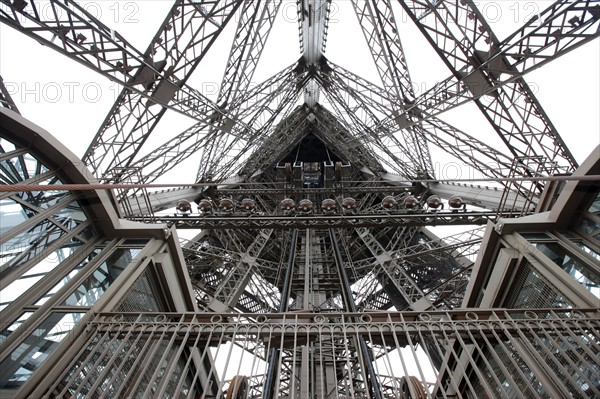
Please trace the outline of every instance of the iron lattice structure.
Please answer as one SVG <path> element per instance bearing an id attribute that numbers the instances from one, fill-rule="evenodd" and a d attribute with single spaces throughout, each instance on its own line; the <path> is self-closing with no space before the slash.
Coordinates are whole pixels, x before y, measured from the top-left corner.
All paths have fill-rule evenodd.
<path id="1" fill-rule="evenodd" d="M 192 155 L 201 159 L 194 186 L 162 192 L 134 189 L 117 193 L 125 216 L 132 220 L 162 222 L 182 228 L 202 229 L 193 239 L 180 241 L 201 315 L 172 315 L 167 321 L 198 317 L 207 326 L 203 334 L 176 329 L 168 333 L 208 350 L 232 343 L 262 365 L 246 376 L 241 372 L 211 394 L 227 392 L 228 397 L 406 397 L 470 390 L 472 394 L 497 392 L 489 386 L 453 386 L 458 368 L 442 361 L 449 351 L 472 351 L 473 343 L 485 341 L 477 350 L 482 358 L 496 347 L 491 337 L 519 317 L 509 312 L 495 318 L 485 328 L 472 333 L 459 322 L 441 323 L 441 318 L 492 319 L 489 314 L 465 313 L 460 309 L 485 228 L 479 227 L 440 239 L 427 227 L 442 225 L 482 225 L 499 219 L 535 213 L 548 176 L 571 173 L 579 166 L 524 78 L 527 73 L 598 37 L 600 26 L 600 0 L 558 0 L 501 41 L 472 0 L 351 1 L 380 79 L 373 83 L 325 57 L 332 1 L 297 0 L 300 59 L 257 85 L 251 83 L 283 1 L 175 1 L 146 50 L 137 49 L 73 0 L 1 0 L 0 21 L 122 85 L 122 90 L 82 159 L 103 183 L 151 184 Z M 394 12 L 400 6 L 449 69 L 448 77 L 420 95 L 415 93 Z M 227 27 L 235 24 L 235 34 L 216 101 L 212 100 L 187 82 Z M 442 383 L 427 385 L 424 371 L 418 379 L 389 375 L 377 365 L 405 346 L 423 351 Z M 476 105 L 504 145 L 499 148 L 442 120 L 440 113 L 467 103 Z M 437 180 L 430 152 L 432 148 L 466 164 L 481 178 L 497 182 L 483 188 Z M 144 146 L 167 111 L 192 117 L 195 124 L 152 150 Z M 536 396 L 538 387 L 525 372 L 512 376 L 505 370 L 497 385 L 524 386 L 524 392 Z M 488 368 L 498 371 L 504 362 L 520 362 L 511 343 L 502 342 L 506 349 L 502 357 L 489 359 Z M 550 339 L 564 316 L 553 313 L 548 335 L 535 332 L 536 339 Z M 106 314 L 94 319 L 100 329 L 123 328 Z M 531 332 L 526 324 L 510 330 L 508 338 L 520 339 Z M 581 357 L 586 338 L 575 334 L 570 344 Z M 280 331 L 270 323 L 288 317 L 293 328 Z M 393 330 L 384 329 L 396 319 L 386 311 L 406 312 Z M 2 105 L 17 110 L 15 105 L 2 89 Z M 316 313 L 323 316 L 313 325 L 304 318 Z M 92 392 L 90 388 L 83 381 L 79 393 Z M 449 337 L 459 337 L 455 346 L 448 346 Z M 438 201 L 455 200 L 441 209 Z M 418 314 L 430 314 L 433 319 L 418 319 Z M 322 325 L 335 325 L 336 330 L 323 330 Z M 132 319 L 130 327 L 147 319 Z M 114 338 L 108 345 L 123 345 Z M 130 344 L 134 353 L 143 347 Z M 373 324 L 363 332 L 359 325 Z"/>

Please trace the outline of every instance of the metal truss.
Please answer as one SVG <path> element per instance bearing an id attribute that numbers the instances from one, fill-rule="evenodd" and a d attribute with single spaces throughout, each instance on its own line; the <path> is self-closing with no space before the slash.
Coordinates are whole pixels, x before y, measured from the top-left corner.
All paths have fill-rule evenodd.
<path id="1" fill-rule="evenodd" d="M 393 262 L 388 265 L 388 272 L 392 275 L 402 273 L 423 291 L 423 297 L 427 299 L 432 309 L 443 309 L 448 310 L 459 308 L 470 277 L 475 256 L 478 252 L 484 230 L 483 227 L 440 239 L 430 240 L 413 245 L 401 247 L 395 251 L 388 252 Z M 361 308 L 370 309 L 388 309 L 394 305 L 399 310 L 407 308 L 407 304 L 399 308 L 397 302 L 393 302 L 389 292 L 385 288 L 375 289 L 368 287 L 366 291 L 362 291 L 357 294 L 362 297 Z"/>
<path id="2" fill-rule="evenodd" d="M 598 37 L 600 15 L 600 3 L 593 1 L 557 1 L 548 8 L 535 16 L 522 27 L 500 43 L 498 47 L 492 46 L 489 52 L 476 50 L 477 62 L 464 65 L 460 64 L 454 59 L 454 69 L 460 70 L 460 76 L 453 75 L 437 84 L 418 98 L 407 108 L 406 113 L 417 112 L 425 119 L 449 109 L 485 95 L 493 95 L 497 88 L 516 81 L 529 72 Z M 519 97 L 526 98 L 529 93 L 526 89 Z"/>
<path id="3" fill-rule="evenodd" d="M 254 151 L 246 161 L 240 174 L 243 176 L 252 176 L 254 172 L 260 169 L 266 169 L 267 165 L 272 167 L 276 165 L 283 155 L 290 151 L 293 147 L 299 143 L 308 127 L 309 123 L 306 119 L 307 115 L 302 109 L 296 108 L 283 120 L 278 123 L 273 132 L 267 137 L 262 139 L 260 150 Z"/>
<path id="4" fill-rule="evenodd" d="M 222 311 L 230 308 L 233 309 L 246 288 L 251 278 L 254 271 L 258 266 L 255 260 L 260 254 L 269 240 L 273 230 L 264 230 L 258 232 L 254 241 L 237 262 L 233 263 L 229 271 L 226 271 L 221 283 L 216 289 L 212 300 L 207 307 L 214 311 Z"/>
<path id="5" fill-rule="evenodd" d="M 7 24 L 107 77 L 124 85 L 122 92 L 90 146 L 83 159 L 98 176 L 113 166 L 127 166 L 167 108 L 201 121 L 214 112 L 221 112 L 218 106 L 197 91 L 186 86 L 186 81 L 240 4 L 234 0 L 225 4 L 208 1 L 203 4 L 181 0 L 176 2 L 146 51 L 142 53 L 137 50 L 120 35 L 103 24 L 87 12 L 82 6 L 71 0 L 49 1 L 53 12 L 39 12 L 37 1 L 11 3 L 7 0 L 3 0 L 0 21 Z M 147 110 L 155 103 L 161 105 L 162 109 L 153 114 Z M 178 41 L 186 37 L 190 40 L 185 44 Z M 57 37 L 60 42 L 54 43 Z"/>
<path id="6" fill-rule="evenodd" d="M 391 3 L 389 0 L 374 0 L 362 2 L 352 1 L 352 4 L 359 21 L 385 90 L 389 92 L 395 99 L 392 116 L 398 114 L 404 109 L 404 103 L 411 103 L 415 97 L 414 89 L 407 65 Z M 408 129 L 401 129 L 401 133 L 408 151 L 406 153 L 415 165 L 419 165 L 419 174 L 435 177 L 430 153 L 425 141 L 424 132 L 417 126 L 412 126 Z"/>
<path id="7" fill-rule="evenodd" d="M 326 95 L 339 121 L 346 121 L 346 128 L 352 131 L 356 140 L 367 143 L 373 152 L 377 151 L 381 154 L 378 158 L 385 162 L 384 165 L 407 178 L 415 178 L 419 176 L 420 162 L 416 162 L 406 155 L 411 152 L 395 136 L 391 135 L 381 138 L 365 123 L 364 119 L 372 120 L 377 118 L 376 112 L 381 110 L 372 110 L 370 106 L 373 102 L 351 90 L 341 80 L 334 80 L 336 76 L 333 71 L 329 75 L 333 78 L 326 83 Z M 342 93 L 347 93 L 352 101 L 342 97 Z M 350 103 L 356 103 L 353 107 Z"/>
<path id="8" fill-rule="evenodd" d="M 482 393 L 492 397 L 517 392 L 537 398 L 549 395 L 556 397 L 580 394 L 579 386 L 586 383 L 592 396 L 599 394 L 595 370 L 600 366 L 597 355 L 600 345 L 597 309 L 565 310 L 469 310 L 454 311 L 404 312 L 234 314 L 230 313 L 158 314 L 98 313 L 87 324 L 87 334 L 71 346 L 82 349 L 80 358 L 50 382 L 33 387 L 27 394 L 35 398 L 48 394 L 63 395 L 72 391 L 88 396 L 104 393 L 96 381 L 111 380 L 114 392 L 144 392 L 148 385 L 139 382 L 132 385 L 123 384 L 121 378 L 144 363 L 166 365 L 162 374 L 157 367 L 150 370 L 157 394 L 171 396 L 191 392 L 198 396 L 230 392 L 237 375 L 250 374 L 255 376 L 247 380 L 249 397 L 261 397 L 268 366 L 261 354 L 275 348 L 280 351 L 279 385 L 273 396 L 297 396 L 302 392 L 301 373 L 309 355 L 303 348 L 309 343 L 320 348 L 309 354 L 312 362 L 320 365 L 324 376 L 328 375 L 325 368 L 328 363 L 333 373 L 331 383 L 318 378 L 313 388 L 317 394 L 330 388 L 337 397 L 358 396 L 371 397 L 365 380 L 354 378 L 359 367 L 353 356 L 352 341 L 362 339 L 375 356 L 369 363 L 378 372 L 377 381 L 383 397 L 402 397 L 407 380 L 413 379 L 433 396 L 476 396 Z M 418 357 L 418 346 L 430 360 L 426 363 Z M 219 365 L 211 360 L 213 356 L 228 360 Z M 246 368 L 226 375 L 224 370 Z M 427 375 L 432 372 L 436 382 L 431 382 Z M 413 361 L 421 366 L 415 369 L 409 366 Z M 462 373 L 453 372 L 456 366 Z M 195 357 L 187 355 L 187 348 Z"/>
<path id="9" fill-rule="evenodd" d="M 260 257 L 263 252 L 267 255 L 266 245 L 276 237 L 272 230 L 265 230 L 244 239 L 239 233 L 223 231 L 216 234 L 221 244 L 227 247 L 210 244 L 209 237 L 197 238 L 192 241 L 183 241 L 182 247 L 201 309 L 216 311 L 223 311 L 236 309 L 255 313 L 275 311 L 280 301 L 279 295 L 274 292 L 273 283 L 277 280 L 278 264 Z M 278 248 L 271 242 L 269 245 L 272 251 Z"/>
<path id="10" fill-rule="evenodd" d="M 300 46 L 300 50 L 303 55 L 302 59 L 306 66 L 314 70 L 320 68 L 326 46 L 329 21 L 329 17 L 331 9 L 331 1 L 323 0 L 297 0 L 298 12 L 298 22 Z M 305 88 L 304 99 L 306 104 L 310 107 L 314 107 L 319 101 L 320 86 L 313 77 L 307 83 Z"/>
<path id="11" fill-rule="evenodd" d="M 211 152 L 209 156 L 203 160 L 199 170 L 200 181 L 215 180 L 223 180 L 243 167 L 247 159 L 260 145 L 265 137 L 269 137 L 279 121 L 290 113 L 294 104 L 298 97 L 298 92 L 295 86 L 289 85 L 283 87 L 281 93 L 282 97 L 275 100 L 267 106 L 261 108 L 259 104 L 257 109 L 270 115 L 264 125 L 246 140 L 240 140 L 234 135 L 223 136 L 223 140 L 218 141 L 216 146 L 211 148 Z M 257 114 L 255 120 L 265 115 L 263 114 Z"/>
<path id="12" fill-rule="evenodd" d="M 230 133 L 230 140 L 227 144 L 240 144 L 242 148 L 236 156 L 227 157 L 225 152 L 233 149 L 225 147 L 224 143 L 213 138 L 221 134 L 219 130 L 211 130 L 212 122 L 201 122 L 189 128 L 133 163 L 132 167 L 142 170 L 146 183 L 152 182 L 190 156 L 200 154 L 214 154 L 205 158 L 206 162 L 204 169 L 210 170 L 214 179 L 227 177 L 233 168 L 239 165 L 245 159 L 242 155 L 247 153 L 261 142 L 281 117 L 279 111 L 283 109 L 281 113 L 285 114 L 297 95 L 295 83 L 302 77 L 290 73 L 293 68 L 289 67 L 259 85 L 254 87 L 237 100 L 240 117 L 257 126 L 257 130 L 249 131 L 246 124 L 236 124 L 231 127 L 231 119 L 225 118 L 219 121 L 224 125 L 229 125 Z M 213 156 L 221 151 L 221 157 Z M 215 148 L 216 144 L 220 144 L 222 148 Z M 208 161 L 213 158 L 213 162 Z"/>
<path id="13" fill-rule="evenodd" d="M 132 190 L 119 196 L 129 220 L 202 230 L 194 239 L 179 242 L 200 312 L 151 314 L 101 313 L 88 316 L 85 332 L 77 337 L 68 370 L 52 372 L 54 377 L 24 394 L 33 397 L 93 396 L 234 397 L 243 381 L 249 397 L 358 397 L 382 399 L 396 397 L 504 397 L 520 393 L 528 397 L 569 397 L 586 383 L 593 395 L 600 395 L 597 376 L 600 343 L 598 309 L 461 310 L 484 227 L 439 238 L 425 227 L 475 225 L 531 214 L 544 186 L 541 182 L 517 182 L 519 176 L 549 176 L 558 171 L 571 172 L 577 165 L 522 76 L 598 36 L 600 0 L 559 0 L 505 40 L 499 42 L 471 0 L 412 0 L 399 2 L 453 73 L 420 98 L 415 95 L 390 0 L 352 1 L 382 84 L 374 84 L 327 60 L 324 55 L 332 3 L 327 0 L 297 0 L 301 59 L 255 86 L 251 82 L 282 1 L 176 1 L 144 53 L 91 16 L 74 0 L 49 0 L 52 13 L 39 13 L 39 1 L 1 0 L 0 20 L 124 86 L 83 159 L 105 181 L 153 182 L 191 156 L 200 159 L 194 187 L 164 194 Z M 217 100 L 212 102 L 186 83 L 237 12 L 239 17 Z M 500 149 L 443 121 L 436 115 L 471 100 L 480 108 L 508 148 Z M 499 180 L 492 189 L 436 182 L 429 149 L 436 148 L 474 169 L 478 177 Z M 93 220 L 72 229 L 54 216 L 55 210 L 78 198 L 73 192 L 47 209 L 28 207 L 37 216 L 7 232 L 12 239 L 42 219 L 66 237 L 79 237 Z M 142 148 L 168 109 L 191 117 L 195 124 L 152 149 Z M 424 207 L 429 195 L 458 196 L 469 207 L 458 210 Z M 18 166 L 2 162 L 6 184 L 20 183 Z M 180 196 L 207 208 L 167 211 Z M 151 383 L 123 384 L 131 370 L 143 370 Z M 27 200 L 8 192 L 0 195 L 22 205 Z M 0 158 L 23 157 L 25 151 L 17 149 Z M 254 201 L 251 210 L 238 206 L 246 198 Z M 232 209 L 218 206 L 224 198 L 235 204 Z M 412 208 L 402 204 L 409 195 L 416 198 Z M 296 201 L 293 208 L 282 207 L 282 199 Z M 38 172 L 40 180 L 56 172 Z M 3 90 L 0 101 L 11 108 Z M 300 208 L 302 201 L 311 200 L 310 207 Z M 102 391 L 105 380 L 113 391 Z"/>
<path id="14" fill-rule="evenodd" d="M 9 109 L 19 114 L 20 114 L 20 112 L 11 97 L 10 94 L 7 89 L 1 76 L 0 77 L 0 105 Z"/>
<path id="15" fill-rule="evenodd" d="M 393 213 L 376 213 L 365 215 L 322 215 L 300 216 L 266 215 L 250 214 L 243 215 L 221 216 L 183 216 L 155 215 L 154 220 L 184 229 L 272 229 L 307 228 L 339 228 L 403 226 L 481 225 L 485 224 L 490 220 L 494 221 L 498 217 L 510 216 L 510 212 L 480 212 L 476 211 L 456 212 Z M 128 219 L 135 221 L 145 221 L 145 216 L 133 216 Z"/>
<path id="16" fill-rule="evenodd" d="M 244 2 L 231 50 L 220 87 L 217 102 L 229 117 L 224 120 L 220 115 L 215 123 L 220 124 L 227 129 L 231 119 L 236 119 L 236 114 L 241 110 L 234 105 L 237 98 L 248 90 L 254 73 L 272 27 L 281 3 L 280 1 L 271 1 Z M 222 150 L 228 139 L 227 135 L 218 134 L 220 129 L 212 127 L 209 132 L 208 139 L 211 143 L 211 151 L 206 153 L 201 162 L 197 175 L 197 181 L 206 178 L 206 174 L 213 175 L 210 166 L 207 171 L 206 165 L 212 164 L 212 159 L 221 157 L 223 154 Z M 275 114 L 282 113 L 279 108 Z"/>
<path id="17" fill-rule="evenodd" d="M 254 73 L 281 3 L 280 1 L 266 1 L 244 2 L 234 39 L 217 100 L 218 104 L 228 104 L 248 90 Z"/>
<path id="18" fill-rule="evenodd" d="M 391 257 L 369 230 L 365 228 L 358 228 L 356 231 L 366 247 L 372 254 L 378 267 L 373 273 L 386 292 L 391 298 L 392 302 L 399 308 L 409 307 L 414 310 L 426 310 L 431 308 L 431 304 L 426 301 L 422 301 L 425 297 L 421 289 L 402 267 L 398 265 L 395 259 Z M 410 236 L 415 230 L 414 228 L 409 230 L 405 235 Z"/>
<path id="19" fill-rule="evenodd" d="M 430 239 L 426 240 L 420 239 L 417 244 L 400 247 L 391 253 L 393 257 L 401 257 L 405 259 L 408 258 L 419 257 L 420 254 L 426 254 L 432 251 L 442 250 L 447 251 L 453 251 L 463 247 L 471 247 L 480 243 L 482 239 L 485 229 L 483 226 L 475 229 L 457 233 L 443 238 Z M 427 231 L 425 235 L 431 235 Z M 460 256 L 465 256 L 462 252 Z M 478 247 L 475 247 L 475 253 L 476 251 Z"/>
<path id="20" fill-rule="evenodd" d="M 329 112 L 324 108 L 316 107 L 316 111 L 315 115 L 318 126 L 324 130 L 319 136 L 323 141 L 337 149 L 349 160 L 354 159 L 357 165 L 365 166 L 375 173 L 383 171 L 383 167 L 375 155 L 376 151 L 369 145 L 361 140 L 361 134 L 359 131 L 360 127 L 336 118 L 336 115 Z M 383 148 L 379 146 L 376 148 Z"/>
<path id="21" fill-rule="evenodd" d="M 508 42 L 500 42 L 493 33 L 490 27 L 472 1 L 442 1 L 434 4 L 419 1 L 399 2 L 450 69 L 457 80 L 461 79 L 459 92 L 470 91 L 470 97 L 482 111 L 514 156 L 542 156 L 569 171 L 574 169 L 577 164 L 522 76 L 526 69 L 521 70 L 521 76 L 511 77 L 520 71 L 506 57 L 517 57 L 523 66 L 530 65 L 523 61 L 528 55 L 536 53 L 547 62 L 575 47 L 598 36 L 598 11 L 596 2 L 583 1 L 579 2 L 559 1 L 543 13 L 545 18 L 542 23 L 530 21 L 521 29 L 509 37 Z M 505 84 L 499 86 L 494 84 L 502 73 L 511 76 Z M 441 95 L 449 98 L 455 94 L 451 91 Z M 435 109 L 436 105 L 427 103 L 427 109 Z M 516 37 L 521 44 L 510 42 Z M 535 63 L 533 55 L 531 65 Z"/>
<path id="22" fill-rule="evenodd" d="M 436 117 L 432 116 L 423 120 L 416 128 L 423 131 L 425 140 L 455 157 L 484 176 L 495 178 L 506 177 L 511 173 L 512 166 L 512 158 L 490 145 Z M 387 154 L 390 149 L 396 149 L 397 153 L 402 154 L 408 153 L 408 149 L 398 142 L 393 133 L 392 127 L 388 127 L 386 133 L 382 134 L 371 127 L 380 124 L 381 119 L 378 115 L 388 115 L 394 113 L 392 105 L 395 100 L 385 96 L 386 90 L 367 81 L 337 65 L 333 65 L 327 77 L 330 87 L 335 87 L 340 92 L 346 92 L 361 106 L 351 109 L 343 105 L 346 109 L 343 115 L 350 115 L 354 118 L 353 123 L 360 123 L 361 129 L 371 135 L 367 138 L 372 141 L 372 137 L 377 137 L 382 140 L 382 145 L 378 147 Z M 520 194 L 525 195 L 516 183 L 501 183 Z M 526 175 L 529 171 L 523 164 L 521 174 Z M 392 160 L 396 159 L 396 163 L 405 164 L 394 156 L 390 156 Z M 409 175 L 418 175 L 413 168 Z M 543 187 L 537 186 L 538 193 Z M 358 122 L 356 116 L 362 116 Z"/>
<path id="23" fill-rule="evenodd" d="M 265 170 L 274 167 L 280 159 L 304 138 L 307 130 L 311 130 L 316 137 L 346 159 L 353 159 L 357 165 L 365 165 L 376 171 L 382 170 L 381 166 L 374 162 L 374 153 L 355 139 L 353 134 L 347 130 L 347 125 L 341 124 L 331 113 L 317 104 L 312 110 L 305 106 L 299 106 L 277 125 L 276 130 L 267 138 L 262 140 L 260 149 L 255 151 L 247 161 L 240 175 L 245 176 L 250 176 L 259 169 Z"/>

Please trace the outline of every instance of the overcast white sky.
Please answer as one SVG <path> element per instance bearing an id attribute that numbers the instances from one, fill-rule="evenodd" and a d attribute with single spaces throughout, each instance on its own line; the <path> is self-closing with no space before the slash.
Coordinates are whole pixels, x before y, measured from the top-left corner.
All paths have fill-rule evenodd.
<path id="1" fill-rule="evenodd" d="M 121 89 L 107 79 L 4 25 L 0 25 L 0 73 L 23 115 L 49 131 L 65 143 L 79 156 L 83 154 Z M 537 98 L 580 163 L 600 141 L 600 79 L 600 41 L 596 40 L 529 74 L 526 79 L 537 94 Z M 80 2 L 91 12 L 99 16 L 102 21 L 119 32 L 143 52 L 173 2 L 164 0 L 130 1 L 100 0 Z M 326 54 L 330 60 L 374 82 L 379 82 L 369 53 L 348 0 L 333 3 Z M 254 79 L 256 83 L 298 60 L 300 55 L 297 25 L 295 19 L 296 1 L 284 1 Z M 396 16 L 413 81 L 420 87 L 427 89 L 440 80 L 448 76 L 449 72 L 398 6 Z M 520 26 L 535 12 L 550 6 L 550 1 L 521 1 L 502 0 L 476 2 L 488 17 L 496 34 L 501 40 Z M 223 73 L 226 57 L 229 52 L 235 26 L 231 23 L 188 83 L 213 98 Z M 450 121 L 469 133 L 484 138 L 491 130 L 479 111 L 470 105 L 443 115 Z M 190 126 L 194 121 L 169 111 L 147 144 L 147 150 Z M 199 160 L 191 159 L 186 164 L 192 180 Z"/>

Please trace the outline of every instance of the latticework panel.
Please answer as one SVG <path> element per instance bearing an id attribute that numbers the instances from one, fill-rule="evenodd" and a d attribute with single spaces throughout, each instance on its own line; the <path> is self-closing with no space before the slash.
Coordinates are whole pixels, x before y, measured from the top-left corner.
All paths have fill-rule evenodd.
<path id="1" fill-rule="evenodd" d="M 409 389 L 429 397 L 520 397 L 591 397 L 600 395 L 600 347 L 599 322 L 596 310 L 529 310 L 514 314 L 510 311 L 405 312 L 294 314 L 147 314 L 107 313 L 98 315 L 88 324 L 89 338 L 77 361 L 57 381 L 50 390 L 55 397 L 98 397 L 108 392 L 135 397 L 207 398 L 229 394 L 243 386 L 250 398 L 262 397 L 264 379 L 269 365 L 266 355 L 272 349 L 279 349 L 279 365 L 273 397 L 310 397 L 369 398 L 377 388 L 385 398 L 398 398 Z M 365 365 L 358 360 L 362 349 L 356 342 L 365 340 L 378 381 L 366 378 Z"/>

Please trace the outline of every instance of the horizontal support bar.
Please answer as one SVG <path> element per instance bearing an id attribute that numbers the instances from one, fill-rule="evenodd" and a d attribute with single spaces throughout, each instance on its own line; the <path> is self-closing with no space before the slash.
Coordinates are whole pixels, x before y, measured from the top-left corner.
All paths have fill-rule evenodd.
<path id="1" fill-rule="evenodd" d="M 110 331 L 120 334 L 126 334 L 130 332 L 156 334 L 163 330 L 179 335 L 183 338 L 211 333 L 230 335 L 250 335 L 271 339 L 296 339 L 302 335 L 307 336 L 329 334 L 344 336 L 357 334 L 372 337 L 423 332 L 436 335 L 453 334 L 468 336 L 469 332 L 477 331 L 482 332 L 527 333 L 531 331 L 561 331 L 568 328 L 588 329 L 590 336 L 600 328 L 599 309 L 524 309 L 498 310 L 463 309 L 455 311 L 331 313 L 279 313 L 261 314 L 222 313 L 100 313 L 88 324 L 99 331 Z"/>
<path id="2" fill-rule="evenodd" d="M 501 217 L 510 217 L 510 215 L 496 212 L 449 211 L 430 212 L 426 211 L 409 212 L 398 211 L 394 212 L 348 215 L 328 215 L 318 214 L 302 216 L 287 216 L 281 215 L 267 216 L 255 214 L 239 215 L 209 215 L 205 216 L 185 215 L 168 216 L 162 215 L 152 216 L 153 223 L 165 223 L 169 225 L 174 225 L 179 229 L 280 229 L 303 228 L 340 228 L 408 226 L 464 225 L 485 225 L 489 220 L 494 221 Z M 140 215 L 127 218 L 130 220 L 143 222 L 150 220 L 149 216 Z"/>

